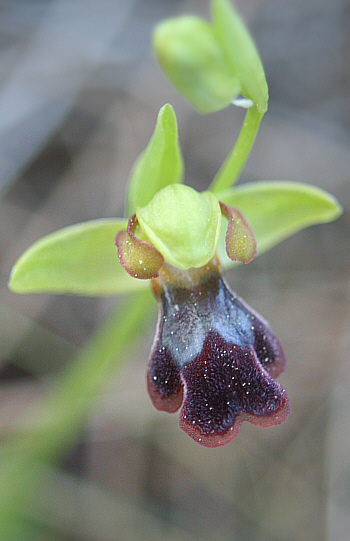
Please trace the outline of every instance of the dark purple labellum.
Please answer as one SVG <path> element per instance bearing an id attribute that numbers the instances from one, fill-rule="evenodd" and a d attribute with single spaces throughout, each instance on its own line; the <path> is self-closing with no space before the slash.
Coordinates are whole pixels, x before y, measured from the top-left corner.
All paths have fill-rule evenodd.
<path id="1" fill-rule="evenodd" d="M 274 380 L 285 368 L 285 359 L 280 343 L 267 322 L 229 289 L 216 266 L 208 265 L 205 273 L 195 276 L 192 286 L 188 280 L 183 286 L 177 278 L 169 282 L 169 273 L 164 281 L 161 277 L 154 281 L 154 289 L 159 300 L 160 309 L 157 332 L 150 359 L 147 376 L 149 393 L 156 409 L 175 413 L 182 405 L 180 416 L 180 427 L 197 442 L 209 447 L 216 447 L 229 442 L 238 434 L 242 421 L 248 421 L 259 426 L 270 426 L 282 423 L 289 415 L 289 401 L 286 391 Z"/>

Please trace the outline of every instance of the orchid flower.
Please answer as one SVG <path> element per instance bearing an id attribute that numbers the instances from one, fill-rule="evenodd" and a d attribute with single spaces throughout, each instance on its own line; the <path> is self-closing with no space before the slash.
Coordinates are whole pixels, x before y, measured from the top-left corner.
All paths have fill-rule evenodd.
<path id="1" fill-rule="evenodd" d="M 207 190 L 198 192 L 183 183 L 183 161 L 178 138 L 177 119 L 170 104 L 161 107 L 152 139 L 131 170 L 126 198 L 126 218 L 110 218 L 87 222 L 68 227 L 45 237 L 34 244 L 19 258 L 11 273 L 10 288 L 17 293 L 43 292 L 101 296 L 135 293 L 149 286 L 159 304 L 158 324 L 147 371 L 147 385 L 152 402 L 157 409 L 172 413 L 180 409 L 180 427 L 197 442 L 208 447 L 216 447 L 229 442 L 237 435 L 244 420 L 259 426 L 271 426 L 283 422 L 289 414 L 289 401 L 285 389 L 274 380 L 285 369 L 285 357 L 280 343 L 268 323 L 231 290 L 222 275 L 224 270 L 241 263 L 246 264 L 284 239 L 310 225 L 332 221 L 342 212 L 334 197 L 316 187 L 288 181 L 260 181 L 234 186 L 248 157 L 263 115 L 267 109 L 267 86 L 262 65 L 254 44 L 239 17 L 227 0 L 214 0 L 212 4 L 213 24 L 194 17 L 182 17 L 161 23 L 155 30 L 153 42 L 156 55 L 166 74 L 181 93 L 201 112 L 213 112 L 233 104 L 248 107 L 244 124 L 234 147 Z"/>

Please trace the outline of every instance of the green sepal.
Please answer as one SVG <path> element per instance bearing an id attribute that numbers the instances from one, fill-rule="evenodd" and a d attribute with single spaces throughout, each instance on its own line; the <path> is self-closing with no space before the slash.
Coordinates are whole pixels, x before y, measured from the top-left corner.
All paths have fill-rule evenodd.
<path id="1" fill-rule="evenodd" d="M 155 129 L 146 149 L 139 156 L 133 166 L 129 178 L 127 192 L 127 204 L 126 215 L 129 216 L 135 213 L 137 206 L 141 207 L 146 206 L 157 192 L 161 189 L 170 184 L 182 182 L 183 172 L 183 160 L 178 138 L 178 129 L 176 116 L 171 104 L 165 104 L 159 112 Z"/>
<path id="2" fill-rule="evenodd" d="M 268 99 L 268 88 L 263 67 L 257 50 L 252 38 L 243 22 L 228 0 L 213 0 L 212 4 L 213 32 L 227 60 L 234 71 L 242 87 L 241 94 L 246 98 L 250 99 L 258 108 L 260 112 L 266 112 Z"/>
<path id="3" fill-rule="evenodd" d="M 130 277 L 124 270 L 119 263 L 114 244 L 114 239 L 119 230 L 127 228 L 127 221 L 120 219 L 102 219 L 82 223 L 67 227 L 44 237 L 33 244 L 16 262 L 11 272 L 9 287 L 15 293 L 33 293 L 37 292 L 56 293 L 63 293 L 94 296 L 106 296 L 127 293 L 138 290 L 145 286 L 145 282 Z"/>
<path id="4" fill-rule="evenodd" d="M 167 262 L 182 269 L 205 266 L 214 256 L 219 242 L 221 226 L 221 214 L 219 202 L 215 196 L 209 192 L 199 193 L 190 187 L 179 184 L 173 184 L 158 192 L 146 207 L 138 208 L 136 214 L 143 232 L 147 239 L 163 256 Z"/>
<path id="5" fill-rule="evenodd" d="M 312 225 L 333 221 L 341 215 L 342 209 L 338 202 L 333 196 L 321 189 L 307 184 L 287 181 L 259 181 L 261 182 L 248 183 L 227 191 L 216 193 L 217 198 L 227 205 L 238 208 L 246 218 L 255 236 L 257 243 L 257 255 L 261 254 L 297 232 Z M 226 268 L 233 266 L 233 262 L 227 257 L 225 249 L 225 227 L 223 227 L 219 248 L 219 254 L 222 265 Z"/>

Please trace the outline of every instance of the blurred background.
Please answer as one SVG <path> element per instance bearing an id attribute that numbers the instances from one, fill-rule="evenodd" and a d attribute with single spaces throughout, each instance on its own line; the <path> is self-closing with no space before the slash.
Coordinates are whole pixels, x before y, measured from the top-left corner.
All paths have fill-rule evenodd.
<path id="1" fill-rule="evenodd" d="M 0 533 L 3 541 L 134 541 L 141 540 L 228 541 L 348 541 L 350 528 L 350 385 L 349 241 L 350 223 L 350 0 L 235 0 L 260 49 L 270 89 L 270 106 L 241 182 L 269 179 L 308 182 L 332 192 L 344 207 L 344 215 L 335 223 L 314 227 L 294 236 L 247 266 L 237 268 L 227 276 L 232 288 L 267 319 L 283 343 L 289 365 L 280 380 L 288 391 L 292 409 L 289 419 L 281 426 L 262 430 L 245 423 L 237 440 L 219 449 L 202 448 L 178 429 L 178 415 L 161 414 L 153 408 L 146 392 L 145 372 L 156 321 L 156 307 L 144 316 L 149 323 L 141 339 L 134 342 L 120 371 L 104 382 L 89 402 L 86 415 L 66 437 L 68 445 L 49 462 L 38 463 L 29 488 L 13 462 L 11 476 L 15 496 L 10 508 L 12 533 Z M 151 29 L 160 19 L 188 12 L 209 17 L 208 1 L 199 0 L 0 0 L 0 259 L 0 423 L 1 455 L 6 466 L 6 444 L 34 427 L 31 411 L 38 408 L 76 353 L 119 300 L 45 295 L 14 295 L 5 285 L 16 258 L 35 240 L 62 227 L 93 218 L 123 216 L 123 200 L 130 167 L 150 138 L 160 106 L 169 101 L 175 108 L 186 169 L 186 183 L 204 190 L 221 164 L 241 126 L 244 113 L 235 107 L 209 116 L 199 115 L 175 92 L 154 61 L 150 44 Z M 0 483 L 0 503 L 7 500 L 7 488 Z"/>

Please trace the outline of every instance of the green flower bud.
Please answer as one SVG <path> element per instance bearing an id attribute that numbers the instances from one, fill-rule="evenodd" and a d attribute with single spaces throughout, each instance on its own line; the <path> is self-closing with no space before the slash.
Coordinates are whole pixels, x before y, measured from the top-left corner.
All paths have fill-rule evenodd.
<path id="1" fill-rule="evenodd" d="M 212 0 L 213 25 L 193 16 L 185 16 L 164 21 L 156 27 L 153 37 L 153 45 L 158 60 L 163 70 L 177 90 L 182 94 L 201 112 L 208 113 L 225 108 L 241 94 L 246 100 L 234 103 L 244 107 L 256 106 L 262 114 L 267 110 L 268 90 L 263 68 L 255 45 L 244 24 L 228 0 Z"/>
<path id="2" fill-rule="evenodd" d="M 209 192 L 199 193 L 187 186 L 179 184 L 174 184 L 166 187 L 156 194 L 147 206 L 137 209 L 136 213 L 138 222 L 146 238 L 160 253 L 166 261 L 175 266 L 184 269 L 201 267 L 207 264 L 214 256 L 219 242 L 221 226 L 221 212 L 220 205 L 216 197 Z"/>
<path id="3" fill-rule="evenodd" d="M 174 86 L 200 111 L 206 113 L 216 111 L 226 107 L 238 96 L 241 91 L 242 87 L 234 71 L 226 59 L 222 48 L 218 42 L 210 25 L 204 21 L 194 16 L 184 16 L 179 18 L 167 20 L 157 26 L 153 36 L 153 46 L 159 62 L 162 68 Z"/>

